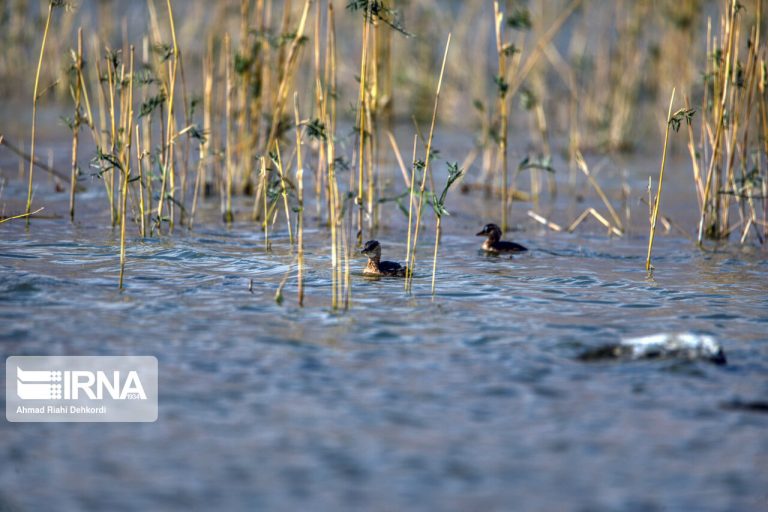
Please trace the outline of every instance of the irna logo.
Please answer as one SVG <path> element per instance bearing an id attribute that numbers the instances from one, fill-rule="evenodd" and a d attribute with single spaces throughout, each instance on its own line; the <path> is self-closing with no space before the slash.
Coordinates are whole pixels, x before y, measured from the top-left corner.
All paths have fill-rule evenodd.
<path id="1" fill-rule="evenodd" d="M 17 366 L 17 394 L 20 399 L 27 400 L 78 400 L 82 398 L 87 398 L 93 400 L 100 400 L 107 398 L 118 400 L 126 400 L 130 399 L 147 400 L 147 396 L 137 371 L 133 370 L 125 372 L 115 371 L 108 372 L 99 370 L 95 371 L 81 370 L 48 371 L 44 370 L 25 370 Z"/>
<path id="2" fill-rule="evenodd" d="M 11 356 L 6 359 L 5 378 L 6 420 L 13 422 L 155 422 L 158 417 L 158 360 L 152 356 L 55 356 Z"/>

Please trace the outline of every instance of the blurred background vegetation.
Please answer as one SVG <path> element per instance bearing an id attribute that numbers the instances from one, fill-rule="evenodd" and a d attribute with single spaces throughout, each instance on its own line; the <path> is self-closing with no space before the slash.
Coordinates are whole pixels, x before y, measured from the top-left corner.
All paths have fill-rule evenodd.
<path id="1" fill-rule="evenodd" d="M 537 1 L 508 1 L 501 7 L 506 16 L 504 31 L 523 62 L 533 53 L 539 53 L 511 105 L 511 123 L 521 129 L 547 121 L 547 137 L 567 136 L 577 123 L 582 147 L 625 149 L 641 145 L 648 136 L 657 137 L 664 124 L 658 113 L 664 111 L 672 86 L 689 93 L 693 105 L 702 98 L 708 19 L 714 33 L 723 2 L 699 0 Z M 496 97 L 497 66 L 492 1 L 402 0 L 388 3 L 394 28 L 385 34 L 392 55 L 382 62 L 384 76 L 382 98 L 396 121 L 409 122 L 413 114 L 422 122 L 430 117 L 434 85 L 447 32 L 452 32 L 452 49 L 448 57 L 440 120 L 449 125 L 474 131 L 489 122 L 489 107 Z M 70 96 L 64 77 L 71 62 L 68 48 L 75 48 L 77 27 L 84 29 L 86 62 L 102 52 L 104 47 L 126 51 L 128 43 L 137 44 L 137 56 L 145 60 L 157 44 L 172 44 L 164 1 L 82 0 L 55 14 L 40 87 L 55 83 L 45 101 L 67 102 Z M 263 28 L 246 19 L 247 32 L 243 33 L 242 1 L 182 0 L 174 4 L 178 43 L 184 59 L 187 84 L 193 97 L 202 95 L 202 61 L 209 41 L 218 49 L 226 32 L 231 35 L 233 48 L 244 48 L 268 37 L 271 45 L 285 47 L 291 34 L 279 34 L 281 26 L 295 27 L 303 1 L 266 1 L 270 21 Z M 5 0 L 0 4 L 0 93 L 6 106 L 29 100 L 48 5 L 47 1 Z M 350 12 L 348 0 L 335 1 L 338 40 L 338 87 L 339 117 L 353 119 L 357 95 L 361 39 L 359 13 Z M 295 85 L 301 97 L 312 97 L 312 52 L 309 48 L 301 54 Z M 750 1 L 743 11 L 746 26 L 752 25 L 756 6 Z M 5 108 L 4 123 L 17 119 L 11 108 Z M 559 28 L 555 27 L 564 12 L 573 9 Z M 152 40 L 153 25 L 162 41 Z M 312 26 L 306 32 L 311 43 Z M 224 80 L 219 69 L 217 81 Z"/>

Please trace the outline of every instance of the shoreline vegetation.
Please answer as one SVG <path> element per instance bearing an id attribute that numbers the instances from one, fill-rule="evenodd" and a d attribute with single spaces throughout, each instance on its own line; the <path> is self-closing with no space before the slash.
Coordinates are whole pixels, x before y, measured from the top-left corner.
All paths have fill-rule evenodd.
<path id="1" fill-rule="evenodd" d="M 435 293 L 443 216 L 448 216 L 451 185 L 467 194 L 480 187 L 505 231 L 512 211 L 526 214 L 553 232 L 574 231 L 586 218 L 595 218 L 611 236 L 624 237 L 629 221 L 628 207 L 617 207 L 585 160 L 584 151 L 621 152 L 640 145 L 642 119 L 659 128 L 646 143 L 661 150 L 661 165 L 655 186 L 648 170 L 649 237 L 645 269 L 651 274 L 653 242 L 658 221 L 667 224 L 662 196 L 667 155 L 675 146 L 689 155 L 697 221 L 694 251 L 710 241 L 765 244 L 768 232 L 768 47 L 765 42 L 764 1 L 637 1 L 606 9 L 586 0 L 562 1 L 556 9 L 543 2 L 457 2 L 429 8 L 386 0 L 241 0 L 227 6 L 147 0 L 145 16 L 117 16 L 105 1 L 97 8 L 49 0 L 40 28 L 33 7 L 4 6 L 5 56 L 0 62 L 0 75 L 29 70 L 32 88 L 30 140 L 11 142 L 7 132 L 0 134 L 0 150 L 17 155 L 28 169 L 25 212 L 0 218 L 0 223 L 22 218 L 30 230 L 45 203 L 33 195 L 35 169 L 53 175 L 69 193 L 69 220 L 77 221 L 80 188 L 102 182 L 112 228 L 119 229 L 119 288 L 123 289 L 130 240 L 193 229 L 202 201 L 219 202 L 223 225 L 247 220 L 263 232 L 264 250 L 270 253 L 275 230 L 286 230 L 293 261 L 275 293 L 276 301 L 296 268 L 299 306 L 304 305 L 304 230 L 310 217 L 329 233 L 332 309 L 348 309 L 351 304 L 351 258 L 380 227 L 384 209 L 400 210 L 407 219 L 405 291 L 411 293 L 414 274 L 428 268 L 429 260 L 416 258 L 420 232 L 431 207 L 435 224 L 430 292 Z M 62 119 L 72 136 L 69 173 L 59 171 L 39 159 L 38 109 L 47 104 L 66 105 L 72 114 Z M 554 173 L 570 171 L 571 184 L 583 176 L 603 206 L 587 208 L 564 227 L 542 213 L 558 193 Z M 433 143 L 435 132 L 451 124 L 475 130 L 475 146 L 461 163 L 446 161 Z M 393 137 L 395 123 L 414 125 L 410 162 Z M 509 162 L 509 139 L 523 136 L 529 139 L 530 154 L 518 163 Z M 22 65 L 24 38 L 38 50 L 35 69 Z M 383 180 L 382 167 L 397 163 L 403 182 Z M 561 151 L 569 169 L 554 169 L 552 151 Z M 247 211 L 235 210 L 233 199 L 241 195 L 253 202 Z M 84 136 L 96 147 L 95 154 L 82 154 Z M 621 190 L 625 206 L 634 193 L 625 183 Z M 551 147 L 558 138 L 568 141 L 565 148 Z M 338 129 L 344 122 L 352 125 L 351 134 Z M 88 29 L 94 15 L 100 22 Z"/>

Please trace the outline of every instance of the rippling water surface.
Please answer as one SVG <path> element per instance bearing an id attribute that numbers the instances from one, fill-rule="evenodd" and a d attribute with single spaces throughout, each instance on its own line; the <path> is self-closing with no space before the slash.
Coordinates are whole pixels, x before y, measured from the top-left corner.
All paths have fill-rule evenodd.
<path id="1" fill-rule="evenodd" d="M 365 261 L 353 260 L 351 311 L 337 314 L 330 310 L 330 259 L 326 232 L 311 221 L 307 234 L 306 308 L 296 306 L 296 270 L 281 226 L 275 234 L 273 252 L 265 254 L 260 233 L 248 222 L 227 229 L 218 222 L 205 222 L 193 231 L 129 242 L 125 292 L 116 290 L 118 234 L 105 226 L 103 216 L 83 217 L 74 227 L 64 220 L 36 220 L 28 232 L 21 221 L 3 225 L 0 246 L 0 353 L 8 355 L 156 355 L 160 364 L 160 414 L 154 424 L 0 424 L 0 510 L 37 510 L 51 502 L 58 510 L 285 509 L 373 509 L 649 511 L 656 510 L 739 511 L 768 510 L 768 414 L 726 406 L 738 402 L 765 401 L 768 396 L 768 263 L 763 249 L 731 245 L 700 252 L 685 238 L 670 234 L 657 239 L 652 280 L 643 271 L 646 237 L 639 233 L 613 240 L 592 228 L 577 234 L 551 234 L 524 222 L 523 205 L 513 209 L 524 230 L 512 234 L 532 251 L 510 259 L 480 255 L 474 233 L 487 218 L 473 200 L 464 200 L 445 224 L 435 298 L 429 292 L 432 233 L 426 228 L 413 295 L 404 295 L 400 279 L 366 280 L 359 274 Z M 728 365 L 673 361 L 584 363 L 575 358 L 582 351 L 626 337 L 683 330 L 712 335 L 725 347 Z M 404 260 L 404 232 L 400 219 L 378 234 L 387 259 Z M 284 302 L 278 306 L 273 294 L 288 271 Z"/>

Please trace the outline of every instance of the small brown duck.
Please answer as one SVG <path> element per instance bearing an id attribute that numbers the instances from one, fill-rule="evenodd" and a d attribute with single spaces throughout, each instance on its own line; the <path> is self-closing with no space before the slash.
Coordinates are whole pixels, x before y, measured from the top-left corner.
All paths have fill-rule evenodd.
<path id="1" fill-rule="evenodd" d="M 502 232 L 498 226 L 492 223 L 489 223 L 484 226 L 482 231 L 478 232 L 475 236 L 487 236 L 487 238 L 482 245 L 482 249 L 488 253 L 493 254 L 510 253 L 523 252 L 528 250 L 527 248 L 517 243 L 501 240 Z"/>
<path id="2" fill-rule="evenodd" d="M 381 276 L 404 277 L 406 273 L 406 268 L 398 263 L 389 261 L 381 261 L 381 247 L 379 242 L 375 240 L 371 240 L 366 242 L 361 252 L 369 258 L 368 263 L 362 274 L 368 276 Z"/>

